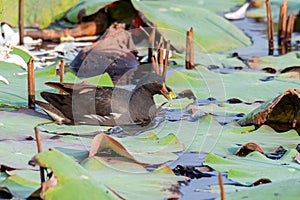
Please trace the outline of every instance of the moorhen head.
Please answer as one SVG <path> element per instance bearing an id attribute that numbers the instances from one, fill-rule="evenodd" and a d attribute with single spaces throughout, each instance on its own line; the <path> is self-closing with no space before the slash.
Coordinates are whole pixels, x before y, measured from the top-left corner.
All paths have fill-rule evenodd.
<path id="1" fill-rule="evenodd" d="M 43 110 L 59 124 L 79 124 L 102 125 L 112 126 L 130 124 L 142 124 L 149 123 L 156 115 L 158 110 L 152 97 L 157 94 L 161 94 L 169 100 L 173 99 L 168 91 L 171 90 L 167 87 L 162 77 L 154 73 L 150 73 L 140 79 L 136 86 L 132 91 L 116 87 L 104 87 L 87 84 L 58 83 L 54 82 L 47 82 L 46 85 L 62 90 L 67 94 L 59 94 L 47 92 L 41 92 L 41 95 L 48 103 L 37 101 L 36 102 Z"/>

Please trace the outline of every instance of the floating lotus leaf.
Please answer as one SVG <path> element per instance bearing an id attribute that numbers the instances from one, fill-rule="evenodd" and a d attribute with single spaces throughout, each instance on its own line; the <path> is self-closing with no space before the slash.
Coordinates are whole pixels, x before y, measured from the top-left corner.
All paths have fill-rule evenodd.
<path id="1" fill-rule="evenodd" d="M 190 122 L 182 120 L 179 122 L 164 122 L 150 132 L 152 132 L 161 137 L 165 136 L 171 133 L 175 135 L 178 139 L 185 147 L 184 151 L 193 152 L 216 153 L 220 155 L 234 155 L 240 145 L 250 142 L 255 142 L 263 149 L 265 153 L 270 153 L 279 146 L 282 146 L 287 149 L 294 148 L 300 143 L 300 139 L 296 131 L 292 130 L 279 134 L 268 126 L 262 126 L 256 130 L 254 126 L 250 126 L 242 127 L 236 123 L 232 123 L 222 126 L 212 115 L 206 115 L 199 118 L 199 120 L 195 122 Z M 148 132 L 141 134 L 143 135 L 148 133 Z"/>
<path id="2" fill-rule="evenodd" d="M 220 52 L 250 45 L 251 43 L 250 39 L 240 30 L 233 25 L 228 21 L 214 13 L 204 8 L 200 5 L 198 7 L 196 1 L 172 1 L 168 0 L 160 1 L 139 1 L 133 0 L 132 2 L 135 8 L 143 13 L 147 19 L 157 26 L 158 31 L 163 35 L 166 40 L 170 40 L 173 46 L 177 48 L 179 51 L 183 51 L 185 47 L 186 36 L 185 35 L 186 31 L 193 27 L 194 32 L 195 52 Z"/>
<path id="3" fill-rule="evenodd" d="M 210 71 L 204 67 L 197 67 L 196 70 L 178 70 L 168 77 L 167 84 L 170 88 L 177 93 L 187 89 L 190 89 L 198 99 L 205 99 L 212 97 L 218 100 L 223 101 L 233 98 L 237 98 L 244 102 L 265 101 L 289 89 L 299 88 L 300 79 L 284 78 L 277 77 L 270 81 L 263 81 L 259 80 L 270 74 L 259 72 L 250 72 L 240 71 L 228 74 L 221 74 Z"/>
<path id="4" fill-rule="evenodd" d="M 0 183 L 0 188 L 5 188 L 15 197 L 22 198 L 23 199 L 30 197 L 35 191 L 39 189 L 40 185 L 39 180 L 39 178 L 35 180 L 31 180 L 26 177 L 25 177 L 18 175 L 15 174 L 8 176 L 6 179 L 1 182 Z M 25 174 L 35 175 L 38 174 L 38 171 L 34 171 L 26 170 Z"/>
<path id="5" fill-rule="evenodd" d="M 11 50 L 10 54 L 15 54 L 20 56 L 25 62 L 26 63 L 28 63 L 30 59 L 31 55 L 28 51 L 26 51 L 23 49 L 19 47 L 14 47 L 12 51 Z"/>
<path id="6" fill-rule="evenodd" d="M 176 99 L 171 100 L 173 101 L 168 101 L 161 95 L 155 95 L 154 98 L 156 105 L 159 106 L 163 105 L 164 108 L 175 109 L 182 109 L 186 108 L 189 104 L 193 103 L 194 101 L 195 100 L 186 98 Z"/>
<path id="7" fill-rule="evenodd" d="M 220 13 L 230 11 L 230 9 L 231 9 L 236 6 L 241 5 L 247 1 L 243 0 L 227 0 L 229 1 L 216 0 L 212 1 L 208 0 L 195 0 L 194 3 L 195 4 L 198 6 L 200 6 L 206 9 L 208 9 L 214 12 Z"/>
<path id="8" fill-rule="evenodd" d="M 233 103 L 235 104 L 227 103 L 221 103 L 217 104 L 213 103 L 210 103 L 206 105 L 200 106 L 191 107 L 190 109 L 194 109 L 194 112 L 199 112 L 197 111 L 208 113 L 213 115 L 222 116 L 234 116 L 243 113 L 243 114 L 247 114 L 249 113 L 256 108 L 262 104 L 258 103 L 249 104 L 241 103 Z"/>
<path id="9" fill-rule="evenodd" d="M 145 135 L 142 137 L 131 136 L 124 138 L 114 138 L 105 134 L 100 134 L 95 137 L 91 147 L 90 156 L 97 155 L 102 155 L 103 151 L 114 152 L 106 155 L 109 157 L 120 157 L 125 158 L 134 162 L 142 163 L 147 164 L 160 164 L 164 163 L 168 161 L 175 160 L 178 156 L 173 152 L 178 152 L 183 150 L 184 146 L 179 142 L 176 136 L 171 134 L 163 138 L 159 138 L 145 137 Z"/>
<path id="10" fill-rule="evenodd" d="M 252 18 L 262 18 L 267 17 L 266 8 L 265 2 L 260 0 L 256 2 L 259 2 L 260 2 L 260 6 L 255 9 L 251 9 L 247 11 L 246 16 Z M 280 9 L 280 5 L 284 4 L 282 0 L 270 0 L 272 11 L 273 21 L 278 21 Z M 300 4 L 298 0 L 289 0 L 288 3 L 288 14 L 292 14 L 290 13 L 294 10 L 297 11 Z M 257 4 L 258 5 L 259 3 Z"/>
<path id="11" fill-rule="evenodd" d="M 296 131 L 292 130 L 282 133 L 278 134 L 278 133 L 268 126 L 262 126 L 258 129 L 254 131 L 249 129 L 251 128 L 249 126 L 244 128 L 248 128 L 248 131 L 242 129 L 238 125 L 234 124 L 225 125 L 222 133 L 220 137 L 215 143 L 211 143 L 211 145 L 214 145 L 211 151 L 220 155 L 234 155 L 235 153 L 241 145 L 246 143 L 253 142 L 259 145 L 263 149 L 265 153 L 270 153 L 280 146 L 282 146 L 287 149 L 295 148 L 300 143 L 300 139 Z"/>
<path id="12" fill-rule="evenodd" d="M 195 52 L 195 63 L 198 64 L 205 66 L 211 66 L 221 68 L 227 68 L 242 67 L 246 67 L 246 64 L 241 60 L 236 57 L 232 57 L 231 55 L 227 54 L 211 53 L 207 53 Z M 174 57 L 170 58 L 171 61 L 175 61 L 177 65 L 182 66 L 186 65 L 185 64 L 185 54 L 179 54 L 174 53 Z"/>
<path id="13" fill-rule="evenodd" d="M 42 0 L 28 0 L 24 2 L 24 23 L 28 26 L 33 24 L 37 25 L 41 28 L 47 27 L 51 23 L 62 18 L 65 12 L 70 9 L 73 5 L 80 0 L 51 0 L 51 3 L 47 4 Z M 18 26 L 18 15 L 15 13 L 18 13 L 18 1 L 2 0 L 1 4 L 3 4 L 3 13 L 2 20 L 5 21 L 14 26 Z"/>
<path id="14" fill-rule="evenodd" d="M 57 182 L 51 183 L 51 179 L 43 184 L 44 190 L 42 196 L 46 199 L 99 199 L 97 198 L 106 199 L 119 199 L 118 196 L 105 186 L 101 180 L 97 181 L 95 177 L 70 157 L 56 150 L 52 149 L 53 150 L 46 151 L 39 154 L 34 157 L 31 162 L 52 170 L 53 171 L 53 175 L 57 178 Z"/>
<path id="15" fill-rule="evenodd" d="M 0 111 L 0 140 L 6 140 L 10 139 L 17 140 L 24 140 L 29 136 L 31 136 L 34 132 L 34 127 L 41 123 L 48 123 L 52 121 L 46 116 L 38 112 L 29 109 L 23 108 L 22 108 L 16 111 Z"/>
<path id="16" fill-rule="evenodd" d="M 271 199 L 284 197 L 282 198 L 287 199 L 293 199 L 297 196 L 298 196 L 299 192 L 298 188 L 300 187 L 300 183 L 298 178 L 285 178 L 281 180 L 281 181 L 269 184 L 257 185 L 259 186 L 253 187 L 235 187 L 233 191 L 229 193 L 225 194 L 228 199 L 240 199 L 244 198 L 253 199 Z M 227 189 L 224 190 L 227 191 Z"/>
<path id="17" fill-rule="evenodd" d="M 78 22 L 78 19 L 79 13 L 84 11 L 85 16 L 87 16 L 91 15 L 95 13 L 102 8 L 110 3 L 115 2 L 112 0 L 82 0 L 79 2 L 68 11 L 66 15 L 67 19 L 71 21 L 72 22 Z M 200 7 L 200 6 L 206 9 L 208 9 L 214 12 L 219 12 L 217 13 L 228 11 L 235 6 L 243 4 L 246 0 L 227 0 L 229 1 L 216 0 L 212 2 L 208 0 L 203 0 L 201 1 L 194 1 L 193 3 Z M 127 11 L 128 13 L 128 9 L 123 9 Z"/>
<path id="18" fill-rule="evenodd" d="M 220 171 L 224 171 L 228 172 L 228 178 L 233 180 L 246 186 L 250 186 L 256 181 L 262 178 L 267 178 L 274 182 L 280 182 L 284 179 L 289 179 L 297 177 L 300 177 L 300 168 L 299 164 L 294 161 L 294 157 L 299 153 L 294 149 L 288 151 L 281 159 L 277 160 L 272 160 L 266 157 L 262 154 L 256 151 L 251 153 L 246 157 L 233 157 L 223 158 L 213 154 L 208 154 L 208 155 L 204 164 L 209 166 L 216 170 Z"/>
<path id="19" fill-rule="evenodd" d="M 184 177 L 176 176 L 174 174 L 170 168 L 166 166 L 155 170 L 152 172 L 147 171 L 144 167 L 131 162 L 121 161 L 108 161 L 99 157 L 91 157 L 83 162 L 82 164 L 97 180 L 102 182 L 109 187 L 113 189 L 126 199 L 165 199 L 172 196 L 177 197 L 179 196 L 178 191 L 169 189 L 176 186 L 178 181 L 185 181 Z"/>
<path id="20" fill-rule="evenodd" d="M 117 140 L 123 143 L 135 159 L 136 159 L 140 162 L 144 163 L 157 164 L 165 163 L 165 162 L 177 159 L 179 156 L 174 153 L 183 151 L 185 147 L 177 137 L 173 134 L 169 134 L 165 136 L 155 136 L 158 138 L 147 137 L 152 135 L 151 132 L 145 134 L 141 136 L 121 138 Z"/>
<path id="21" fill-rule="evenodd" d="M 76 23 L 78 22 L 78 18 L 81 12 L 81 16 L 84 12 L 84 16 L 88 16 L 91 15 L 95 13 L 106 5 L 113 2 L 112 0 L 81 0 L 69 10 L 66 14 L 67 19 L 74 23 Z"/>
<path id="22" fill-rule="evenodd" d="M 38 169 L 33 167 L 29 165 L 28 166 L 28 162 L 37 152 L 37 146 L 36 141 L 32 140 L 18 141 L 10 140 L 6 140 L 8 141 L 1 141 L 0 143 L 1 147 L 0 152 L 1 157 L 0 161 L 0 165 L 6 166 L 13 169 L 33 169 L 37 170 Z M 46 150 L 50 148 L 60 147 L 61 148 L 67 148 L 75 150 L 86 150 L 88 147 L 84 144 L 76 144 L 72 143 L 64 142 L 58 139 L 57 140 L 51 139 L 42 139 L 41 141 L 43 150 Z"/>
<path id="23" fill-rule="evenodd" d="M 145 198 L 149 197 L 159 199 L 168 197 L 174 194 L 173 192 L 168 190 L 172 185 L 176 185 L 178 180 L 185 180 L 181 177 L 177 177 L 169 170 L 160 169 L 154 172 L 148 172 L 143 166 L 130 162 L 122 161 L 106 160 L 96 156 L 90 158 L 86 160 L 80 165 L 71 158 L 56 150 L 51 150 L 39 154 L 33 158 L 33 161 L 45 167 L 52 169 L 54 174 L 58 180 L 57 184 L 53 186 L 44 193 L 43 194 L 45 198 L 53 198 L 58 197 L 63 199 L 74 198 L 96 198 L 115 199 L 115 195 L 111 191 L 126 199 L 138 198 L 141 197 Z M 74 188 L 76 188 L 76 193 L 74 193 Z"/>
<path id="24" fill-rule="evenodd" d="M 287 54 L 279 56 L 271 56 L 259 57 L 255 56 L 247 60 L 247 64 L 248 64 L 250 68 L 255 69 L 259 69 L 272 68 L 276 71 L 280 71 L 283 70 L 288 67 L 299 66 L 300 66 L 300 60 L 297 55 L 293 52 Z"/>
<path id="25" fill-rule="evenodd" d="M 78 136 L 76 135 L 87 136 L 94 136 L 100 132 L 106 131 L 112 127 L 106 126 L 101 126 L 83 125 L 71 125 L 73 126 L 67 125 L 60 125 L 53 123 L 50 124 L 44 124 L 40 126 L 38 127 L 40 127 L 42 131 L 54 134 L 65 135 L 71 135 Z"/>
<path id="26" fill-rule="evenodd" d="M 0 61 L 1 74 L 10 82 L 7 84 L 0 82 L 0 103 L 16 106 L 27 106 L 27 74 L 24 74 L 25 71 L 19 66 L 15 64 L 12 64 Z M 54 92 L 58 90 L 52 89 L 44 84 L 46 82 L 59 82 L 59 76 L 56 75 L 55 65 L 51 65 L 53 66 L 46 67 L 42 69 L 35 71 L 35 79 L 36 99 L 44 101 L 40 96 L 39 93 L 43 91 L 50 91 Z M 91 82 L 100 85 L 112 86 L 112 82 L 110 78 L 107 74 L 103 74 L 96 77 L 91 78 Z M 78 78 L 72 73 L 66 72 L 64 78 L 65 82 L 76 83 L 82 82 L 82 80 Z M 86 80 L 89 81 L 89 79 Z"/>

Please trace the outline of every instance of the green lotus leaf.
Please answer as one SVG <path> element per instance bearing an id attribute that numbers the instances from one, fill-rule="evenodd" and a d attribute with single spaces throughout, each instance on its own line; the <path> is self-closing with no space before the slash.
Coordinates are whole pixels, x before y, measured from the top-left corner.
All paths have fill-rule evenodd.
<path id="1" fill-rule="evenodd" d="M 33 24 L 37 24 L 41 28 L 45 28 L 51 23 L 62 18 L 67 10 L 69 10 L 73 5 L 80 0 L 51 0 L 51 3 L 47 4 L 42 0 L 25 0 L 24 3 L 24 23 L 28 26 Z M 18 1 L 12 0 L 14 1 L 8 0 L 2 0 L 3 6 L 3 13 L 2 20 L 5 21 L 14 26 L 17 26 L 18 22 Z"/>
<path id="2" fill-rule="evenodd" d="M 187 89 L 190 89 L 198 99 L 205 99 L 212 97 L 218 100 L 223 101 L 233 98 L 237 98 L 245 102 L 266 101 L 289 89 L 298 88 L 300 82 L 299 79 L 287 78 L 281 78 L 277 77 L 270 81 L 262 81 L 259 79 L 265 78 L 269 74 L 260 72 L 250 72 L 240 71 L 228 74 L 222 74 L 210 71 L 204 67 L 197 67 L 196 70 L 178 70 L 168 77 L 167 84 L 170 88 L 177 93 Z"/>
<path id="3" fill-rule="evenodd" d="M 294 157 L 299 153 L 294 149 L 288 151 L 281 159 L 277 160 L 272 160 L 266 157 L 262 154 L 258 152 L 254 152 L 250 153 L 247 157 L 233 157 L 223 158 L 218 156 L 214 154 L 208 154 L 208 155 L 204 164 L 209 166 L 216 170 L 221 171 L 228 171 L 228 178 L 247 186 L 251 185 L 256 181 L 262 178 L 267 178 L 274 182 L 280 182 L 284 179 L 288 179 L 298 177 L 300 176 L 300 168 L 299 164 L 294 161 Z"/>
<path id="4" fill-rule="evenodd" d="M 220 52 L 250 45 L 251 43 L 250 39 L 240 30 L 233 25 L 228 21 L 214 13 L 196 4 L 200 2 L 192 1 L 186 1 L 184 2 L 179 0 L 175 1 L 166 0 L 162 1 L 141 1 L 133 0 L 132 2 L 135 8 L 143 13 L 147 19 L 157 26 L 158 31 L 163 35 L 166 40 L 170 40 L 173 46 L 175 47 L 180 51 L 184 51 L 186 38 L 185 34 L 192 26 L 194 31 L 195 52 Z"/>
<path id="5" fill-rule="evenodd" d="M 48 151 L 43 152 L 35 156 L 32 161 L 41 166 L 51 169 L 57 179 L 57 184 L 51 185 L 51 187 L 44 191 L 42 195 L 47 199 L 58 199 L 56 198 L 65 199 L 95 199 L 99 198 L 104 199 L 120 199 L 112 191 L 105 186 L 101 180 L 99 181 L 90 173 L 80 165 L 76 163 L 74 159 L 56 150 L 53 149 Z"/>
<path id="6" fill-rule="evenodd" d="M 31 196 L 36 190 L 38 190 L 41 185 L 39 181 L 39 173 L 38 171 L 26 170 L 15 170 L 11 172 L 9 172 L 10 174 L 9 176 L 5 175 L 7 176 L 5 180 L 1 181 L 0 186 L 1 187 L 7 188 L 10 193 L 15 197 L 22 198 L 27 198 Z"/>
<path id="7" fill-rule="evenodd" d="M 244 188 L 240 187 L 235 187 L 233 188 L 235 191 L 230 192 L 225 195 L 229 199 L 260 199 L 260 198 L 267 199 L 271 199 L 284 197 L 284 199 L 294 199 L 298 194 L 298 189 L 300 185 L 299 179 L 297 178 L 285 178 L 280 181 L 274 183 L 259 185 L 255 187 L 248 187 Z"/>
<path id="8" fill-rule="evenodd" d="M 274 69 L 277 71 L 280 71 L 288 67 L 299 66 L 300 66 L 300 60 L 297 55 L 293 52 L 287 54 L 279 56 L 273 56 L 255 57 L 249 58 L 247 62 L 250 68 L 255 69 L 273 68 Z"/>
<path id="9" fill-rule="evenodd" d="M 262 18 L 267 17 L 265 2 L 263 1 L 261 1 L 261 6 L 260 6 L 255 9 L 249 9 L 246 14 L 247 17 L 252 18 Z M 280 12 L 280 5 L 284 4 L 283 3 L 283 1 L 279 0 L 270 0 L 272 11 L 273 22 L 274 21 L 278 21 L 279 16 Z M 297 11 L 300 4 L 299 1 L 295 0 L 289 0 L 288 3 L 288 16 L 293 10 L 296 11 Z"/>
<path id="10" fill-rule="evenodd" d="M 136 198 L 139 199 L 163 199 L 167 198 L 171 196 L 178 196 L 168 189 L 177 184 L 177 181 L 183 181 L 185 177 L 175 176 L 169 167 L 164 167 L 156 170 L 152 172 L 147 171 L 145 168 L 140 165 L 131 162 L 119 161 L 109 162 L 102 158 L 95 156 L 97 157 L 92 157 L 84 161 L 82 164 L 97 180 L 102 182 L 109 187 L 113 189 L 126 199 L 132 199 Z"/>

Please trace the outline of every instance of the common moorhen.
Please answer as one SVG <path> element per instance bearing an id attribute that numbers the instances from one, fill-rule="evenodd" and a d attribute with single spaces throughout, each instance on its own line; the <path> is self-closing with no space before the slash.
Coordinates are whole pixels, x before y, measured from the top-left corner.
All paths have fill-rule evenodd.
<path id="1" fill-rule="evenodd" d="M 59 124 L 81 124 L 104 125 L 111 126 L 129 124 L 142 124 L 149 123 L 157 113 L 158 110 L 153 99 L 153 95 L 157 94 L 161 94 L 171 101 L 172 98 L 167 87 L 166 86 L 162 77 L 154 73 L 150 73 L 140 79 L 140 80 L 132 91 L 125 89 L 114 87 L 103 87 L 86 84 L 79 84 L 63 83 L 47 82 L 46 85 L 62 90 L 68 94 L 59 94 L 47 92 L 41 92 L 41 96 L 49 103 L 39 101 L 35 102 L 51 117 Z"/>

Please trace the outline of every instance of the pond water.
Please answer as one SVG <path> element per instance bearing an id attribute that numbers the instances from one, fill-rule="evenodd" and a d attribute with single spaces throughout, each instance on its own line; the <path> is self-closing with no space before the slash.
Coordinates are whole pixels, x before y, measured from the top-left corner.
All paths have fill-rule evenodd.
<path id="1" fill-rule="evenodd" d="M 235 49 L 227 52 L 228 53 L 233 53 L 237 52 L 240 57 L 244 59 L 247 59 L 253 56 L 267 56 L 268 54 L 268 43 L 267 28 L 267 24 L 265 20 L 263 19 L 259 19 L 245 18 L 241 20 L 232 21 L 232 23 L 242 30 L 245 34 L 251 38 L 252 42 L 253 42 L 251 46 L 240 48 Z M 299 51 L 299 41 L 297 41 L 299 34 L 298 32 L 294 32 L 292 35 L 292 51 L 298 53 Z M 276 55 L 281 55 L 280 54 L 278 50 L 277 39 L 277 24 L 274 23 L 274 51 L 273 55 L 278 56 Z"/>

